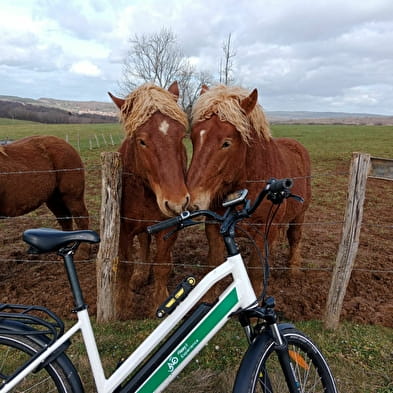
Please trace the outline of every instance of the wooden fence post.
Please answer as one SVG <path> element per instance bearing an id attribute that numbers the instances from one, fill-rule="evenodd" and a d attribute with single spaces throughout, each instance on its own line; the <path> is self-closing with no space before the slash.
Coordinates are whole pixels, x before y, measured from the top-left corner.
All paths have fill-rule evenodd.
<path id="1" fill-rule="evenodd" d="M 325 311 L 325 328 L 334 329 L 338 327 L 342 305 L 358 249 L 361 224 L 363 215 L 363 207 L 365 196 L 367 178 L 370 167 L 370 154 L 353 153 L 351 164 L 348 191 L 348 198 L 344 221 L 342 237 L 338 252 L 336 259 L 336 264 L 333 271 L 332 280 Z"/>
<path id="2" fill-rule="evenodd" d="M 120 209 L 121 187 L 121 167 L 120 154 L 116 152 L 105 152 L 101 154 L 102 170 L 102 189 L 101 210 L 100 233 L 101 241 L 97 257 L 97 322 L 104 322 L 116 319 L 115 296 L 114 294 L 116 274 L 118 262 L 118 254 L 120 226 Z"/>

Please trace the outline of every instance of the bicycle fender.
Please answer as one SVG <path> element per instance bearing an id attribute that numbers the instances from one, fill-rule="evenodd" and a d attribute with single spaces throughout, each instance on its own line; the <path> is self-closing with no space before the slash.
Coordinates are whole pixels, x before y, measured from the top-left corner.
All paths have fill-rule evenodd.
<path id="1" fill-rule="evenodd" d="M 73 375 L 74 377 L 69 379 L 71 385 L 74 392 L 79 393 L 84 393 L 84 389 L 79 375 L 73 364 L 65 353 L 65 351 L 72 342 L 67 341 L 57 350 L 48 357 L 39 368 L 40 369 L 48 365 L 52 361 L 56 360 L 68 376 Z M 36 344 L 41 348 L 44 349 L 51 340 L 44 334 L 38 334 L 39 330 L 33 328 L 21 322 L 15 321 L 0 320 L 0 334 L 23 334 Z"/>
<path id="2" fill-rule="evenodd" d="M 245 391 L 244 387 L 248 382 L 242 373 L 248 373 L 247 370 L 250 364 L 255 364 L 260 355 L 261 351 L 270 343 L 273 338 L 270 330 L 268 331 L 264 331 L 256 337 L 254 341 L 251 343 L 243 357 L 242 361 L 239 367 L 235 381 L 233 392 L 240 392 Z M 277 325 L 280 332 L 289 329 L 294 328 L 294 325 L 287 323 L 282 323 Z"/>
<path id="3" fill-rule="evenodd" d="M 292 324 L 288 323 L 280 323 L 282 324 L 278 324 L 278 329 L 281 331 L 287 329 L 295 328 L 296 327 Z"/>
<path id="4" fill-rule="evenodd" d="M 40 333 L 40 331 L 22 322 L 12 320 L 8 320 L 0 320 L 0 333 L 9 334 L 18 334 L 28 336 L 30 340 L 34 342 L 41 347 L 46 347 L 50 340 L 44 333 Z M 65 343 L 64 347 L 63 352 L 70 346 L 71 342 L 69 341 Z"/>

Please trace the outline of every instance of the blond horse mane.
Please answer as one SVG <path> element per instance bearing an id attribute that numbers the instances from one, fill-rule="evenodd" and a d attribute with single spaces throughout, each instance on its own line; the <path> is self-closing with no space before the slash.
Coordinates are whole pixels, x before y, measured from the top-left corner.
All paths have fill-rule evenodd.
<path id="1" fill-rule="evenodd" d="M 232 86 L 218 85 L 205 91 L 198 99 L 194 105 L 192 113 L 192 120 L 193 124 L 210 118 L 216 114 L 221 121 L 226 121 L 232 124 L 240 134 L 245 142 L 249 144 L 253 136 L 252 134 L 254 130 L 257 135 L 267 140 L 271 139 L 271 134 L 268 122 L 264 114 L 262 107 L 257 103 L 252 111 L 247 115 L 240 106 L 241 100 L 249 96 L 249 92 L 243 88 Z"/>
<path id="2" fill-rule="evenodd" d="M 121 109 L 120 118 L 124 125 L 126 136 L 131 136 L 137 128 L 144 124 L 154 113 L 158 111 L 182 124 L 186 129 L 188 125 L 187 116 L 181 109 L 177 102 L 176 96 L 164 89 L 152 84 L 145 84 L 136 89 L 125 98 L 125 102 Z"/>

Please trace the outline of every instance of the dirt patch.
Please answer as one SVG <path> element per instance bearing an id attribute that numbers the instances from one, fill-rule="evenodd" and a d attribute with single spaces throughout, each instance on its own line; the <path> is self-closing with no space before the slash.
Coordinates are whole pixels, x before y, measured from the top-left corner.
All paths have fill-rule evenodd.
<path id="1" fill-rule="evenodd" d="M 345 201 L 344 191 L 339 200 L 316 201 L 309 209 L 304 230 L 302 253 L 303 257 L 302 270 L 298 276 L 292 277 L 286 266 L 287 246 L 285 240 L 280 244 L 271 259 L 272 267 L 268 293 L 276 298 L 277 308 L 285 317 L 293 321 L 323 318 L 326 300 L 330 285 L 332 269 L 340 240 Z M 383 182 L 374 187 L 369 185 L 358 254 L 343 306 L 341 319 L 368 324 L 378 324 L 393 327 L 393 292 L 391 288 L 393 273 L 393 256 L 392 231 L 393 213 L 391 207 L 391 193 L 392 183 Z M 39 304 L 48 307 L 62 317 L 72 318 L 72 302 L 65 273 L 60 258 L 53 255 L 37 256 L 32 257 L 26 254 L 26 247 L 20 239 L 23 230 L 33 227 L 47 226 L 57 227 L 44 207 L 23 218 L 9 219 L 1 221 L 0 293 L 2 302 L 16 303 Z M 199 228 L 192 228 L 181 232 L 173 253 L 174 265 L 171 280 L 170 289 L 174 287 L 180 280 L 190 273 L 200 278 L 205 270 L 207 247 L 204 231 Z M 96 277 L 94 255 L 97 250 L 93 248 L 92 261 L 78 261 L 76 265 L 90 312 L 94 315 L 96 311 Z M 138 301 L 141 316 L 148 304 L 148 294 L 140 297 Z M 250 242 L 243 242 L 242 246 L 247 254 L 251 247 Z M 92 222 L 93 230 L 98 228 L 97 222 Z M 326 193 L 317 186 L 316 191 Z M 386 195 L 390 195 L 390 200 L 386 200 Z"/>

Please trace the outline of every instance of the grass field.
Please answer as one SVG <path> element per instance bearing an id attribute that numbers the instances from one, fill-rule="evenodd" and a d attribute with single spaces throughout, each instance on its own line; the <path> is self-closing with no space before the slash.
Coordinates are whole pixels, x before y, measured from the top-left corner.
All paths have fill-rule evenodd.
<path id="1" fill-rule="evenodd" d="M 302 125 L 273 125 L 274 136 L 290 136 L 302 142 L 310 152 L 313 169 L 313 216 L 326 215 L 332 220 L 342 217 L 347 189 L 347 174 L 352 152 L 358 151 L 385 158 L 393 158 L 393 127 L 381 126 Z M 364 325 L 352 322 L 343 322 L 337 331 L 326 331 L 320 321 L 300 321 L 295 324 L 316 341 L 326 355 L 337 379 L 340 391 L 344 393 L 393 393 L 393 328 L 376 325 Z M 117 150 L 122 136 L 120 124 L 62 125 L 49 125 L 0 119 L 0 140 L 14 140 L 30 135 L 56 135 L 69 141 L 80 153 L 87 170 L 87 184 L 86 197 L 89 210 L 93 216 L 98 215 L 100 199 L 100 155 L 102 151 Z M 167 391 L 173 393 L 198 391 L 219 393 L 230 391 L 230 383 L 246 345 L 242 332 L 236 324 L 230 322 L 227 329 L 219 334 L 187 369 L 185 377 L 176 381 Z M 112 371 L 119 359 L 130 353 L 140 340 L 155 326 L 156 321 L 119 322 L 95 326 L 99 340 L 99 345 L 107 372 Z M 382 199 L 381 194 L 368 193 L 368 207 L 380 204 L 386 206 L 388 224 L 392 222 L 392 183 L 384 182 L 385 191 Z M 82 347 L 79 341 L 75 342 L 69 353 L 80 366 L 81 371 L 88 370 Z M 379 252 L 388 252 L 391 246 L 392 228 L 388 227 Z M 332 237 L 332 251 L 334 253 L 337 240 L 335 234 L 326 234 Z M 323 250 L 318 254 L 313 253 L 314 259 L 324 259 Z M 98 220 L 93 220 L 93 229 L 99 229 Z M 372 251 L 360 258 L 368 259 Z M 191 155 L 190 143 L 186 140 L 187 147 Z M 84 378 L 89 380 L 89 373 L 85 371 Z M 87 393 L 94 390 L 90 384 Z"/>
<path id="2" fill-rule="evenodd" d="M 326 331 L 320 321 L 296 322 L 296 326 L 312 338 L 317 343 L 327 359 L 337 381 L 340 393 L 393 393 L 393 355 L 392 350 L 393 330 L 386 327 L 344 323 L 335 331 Z M 175 393 L 195 392 L 212 393 L 225 393 L 230 392 L 237 368 L 246 349 L 246 341 L 240 326 L 231 320 L 202 351 L 177 379 L 167 388 L 166 392 Z M 131 353 L 138 343 L 158 324 L 154 321 L 144 321 L 119 322 L 95 326 L 100 353 L 104 359 L 104 367 L 108 375 L 114 370 L 118 361 L 126 355 Z M 79 339 L 72 347 L 72 357 L 81 370 L 88 370 L 83 345 Z M 86 372 L 84 376 L 86 382 L 93 388 L 93 384 L 90 373 Z"/>

